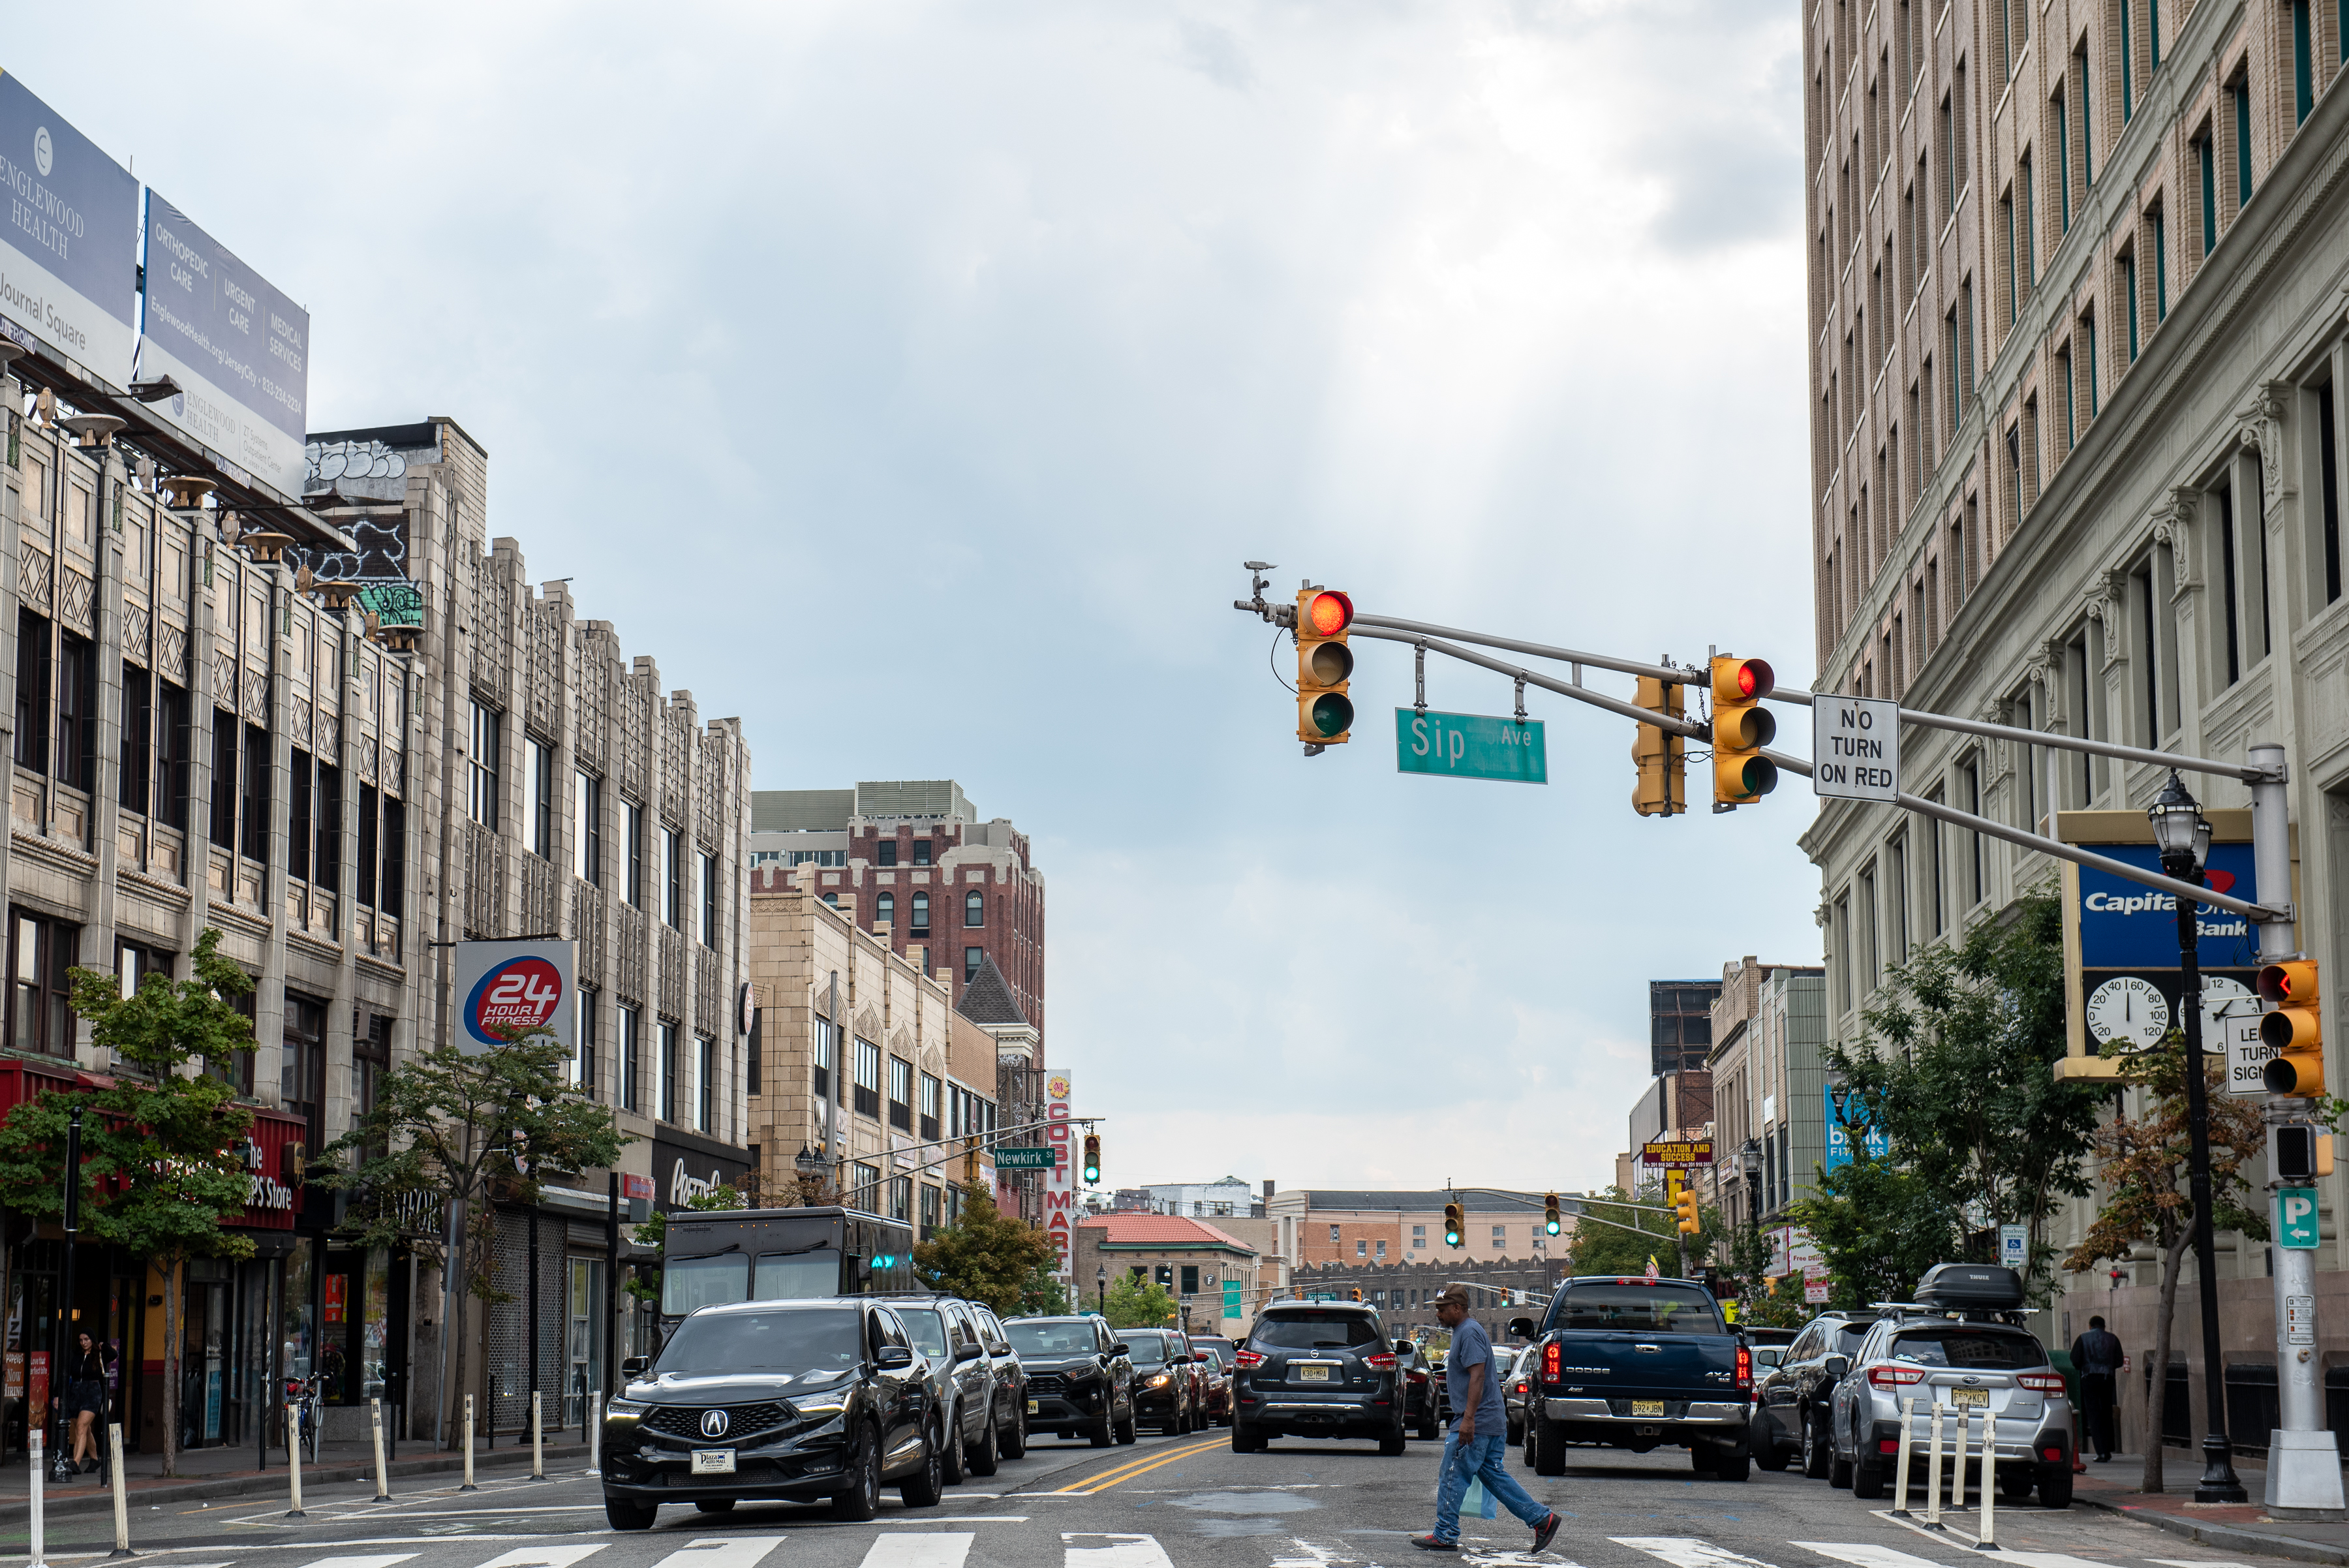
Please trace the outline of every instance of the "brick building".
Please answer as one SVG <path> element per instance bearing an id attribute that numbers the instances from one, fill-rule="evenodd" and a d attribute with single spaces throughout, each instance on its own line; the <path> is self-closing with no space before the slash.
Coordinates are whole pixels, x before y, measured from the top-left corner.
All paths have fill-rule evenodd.
<path id="1" fill-rule="evenodd" d="M 1288 1294 L 1327 1293 L 1347 1300 L 1359 1288 L 1366 1303 L 1380 1307 L 1392 1336 L 1422 1336 L 1442 1331 L 1432 1303 L 1440 1292 L 1455 1282 L 1471 1284 L 1471 1315 L 1483 1324 L 1495 1345 L 1511 1344 L 1506 1326 L 1513 1317 L 1526 1315 L 1538 1319 L 1557 1280 L 1568 1275 L 1571 1266 L 1562 1252 L 1557 1260 L 1535 1259 L 1511 1262 L 1458 1256 L 1421 1263 L 1353 1265 L 1329 1263 L 1292 1272 Z"/>
<path id="2" fill-rule="evenodd" d="M 1487 1260 L 1539 1258 L 1553 1252 L 1562 1255 L 1571 1238 L 1572 1220 L 1559 1237 L 1548 1238 L 1544 1228 L 1544 1194 L 1481 1191 L 1292 1189 L 1274 1192 L 1265 1204 L 1266 1217 L 1276 1228 L 1278 1252 L 1291 1272 L 1319 1265 L 1394 1264 L 1444 1254 L 1444 1213 L 1446 1203 L 1457 1199 L 1462 1205 L 1467 1231 L 1460 1255 Z"/>
<path id="3" fill-rule="evenodd" d="M 1113 1213 L 1079 1221 L 1072 1271 L 1079 1308 L 1092 1310 L 1121 1272 L 1132 1272 L 1162 1282 L 1178 1301 L 1185 1328 L 1204 1333 L 1236 1335 L 1245 1332 L 1273 1282 L 1260 1279 L 1258 1250 L 1216 1223 L 1188 1217 L 1146 1213 Z M 1227 1316 L 1224 1306 L 1236 1299 L 1240 1312 Z"/>

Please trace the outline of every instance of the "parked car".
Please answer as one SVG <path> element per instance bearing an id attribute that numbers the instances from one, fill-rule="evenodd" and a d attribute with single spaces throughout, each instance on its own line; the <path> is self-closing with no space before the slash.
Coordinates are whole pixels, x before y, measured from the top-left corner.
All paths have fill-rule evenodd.
<path id="1" fill-rule="evenodd" d="M 1904 1403 L 1916 1401 L 1909 1428 L 1911 1444 L 1930 1441 L 1930 1409 L 1940 1405 L 1952 1445 L 1962 1431 L 1978 1451 L 1986 1416 L 1995 1417 L 1998 1434 L 1991 1468 L 2002 1494 L 2018 1501 L 2036 1489 L 2045 1508 L 2067 1508 L 2074 1491 L 2071 1461 L 2074 1417 L 2062 1376 L 2035 1335 L 1998 1317 L 2019 1312 L 2024 1301 L 2021 1279 L 2013 1271 L 1992 1265 L 1944 1263 L 1929 1270 L 1915 1292 L 1916 1303 L 1889 1308 L 1868 1330 L 1856 1355 L 1841 1365 L 1831 1407 L 1831 1485 L 1848 1486 L 1858 1499 L 1882 1498 L 1899 1455 Z M 1992 1481 L 1977 1462 L 1960 1462 L 1986 1486 Z"/>
<path id="2" fill-rule="evenodd" d="M 1258 1318 L 1238 1356 L 1232 1444 L 1235 1452 L 1261 1452 L 1274 1437 L 1292 1435 L 1318 1438 L 1376 1438 L 1381 1455 L 1397 1456 L 1406 1451 L 1402 1384 L 1398 1357 L 1379 1310 L 1362 1303 L 1275 1302 Z"/>
<path id="3" fill-rule="evenodd" d="M 1004 1458 L 1016 1459 L 1025 1456 L 1028 1438 L 1028 1386 L 1026 1370 L 994 1311 L 983 1303 L 968 1303 L 978 1324 L 995 1380 L 999 1452 Z"/>
<path id="4" fill-rule="evenodd" d="M 1229 1426 L 1232 1413 L 1232 1387 L 1233 1353 L 1228 1340 L 1217 1337 L 1192 1342 L 1196 1368 L 1200 1372 L 1203 1401 L 1200 1409 L 1204 1424 Z"/>
<path id="5" fill-rule="evenodd" d="M 1403 1380 L 1405 1422 L 1422 1441 L 1435 1441 L 1441 1435 L 1443 1418 L 1438 1386 L 1443 1377 L 1442 1370 L 1432 1363 L 1416 1342 L 1400 1338 L 1393 1343 Z"/>
<path id="6" fill-rule="evenodd" d="M 705 1513 L 726 1513 L 741 1499 L 812 1501 L 829 1497 L 835 1519 L 866 1521 L 877 1513 L 881 1486 L 894 1480 L 908 1508 L 933 1507 L 943 1494 L 944 1424 L 927 1365 L 894 1311 L 874 1300 L 836 1299 L 751 1302 L 700 1309 L 680 1319 L 655 1362 L 637 1355 L 621 1363 L 629 1382 L 605 1407 L 601 1470 L 606 1518 L 616 1531 L 649 1529 L 660 1503 L 690 1503 Z"/>
<path id="7" fill-rule="evenodd" d="M 1133 1372 L 1133 1397 L 1136 1420 L 1153 1422 L 1168 1435 L 1188 1433 L 1195 1425 L 1196 1380 L 1191 1367 L 1189 1345 L 1184 1335 L 1174 1331 L 1156 1329 L 1125 1329 L 1117 1333 L 1127 1350 Z"/>
<path id="8" fill-rule="evenodd" d="M 1836 1310 L 1823 1313 L 1799 1331 L 1783 1352 L 1779 1364 L 1765 1374 L 1757 1367 L 1754 1408 L 1750 1425 L 1753 1461 L 1765 1470 L 1779 1471 L 1798 1459 L 1806 1477 L 1822 1480 L 1828 1474 L 1828 1410 L 1835 1381 L 1826 1368 L 1830 1359 L 1840 1357 L 1847 1363 L 1855 1355 L 1875 1318 Z"/>
<path id="9" fill-rule="evenodd" d="M 1031 1434 L 1038 1428 L 1051 1429 L 1063 1440 L 1082 1432 L 1098 1447 L 1134 1442 L 1138 1436 L 1131 1365 L 1126 1348 L 1098 1314 L 1068 1316 L 1013 1318 L 1003 1324 L 1008 1338 L 1028 1372 L 1028 1420 Z"/>
<path id="10" fill-rule="evenodd" d="M 1753 1375 L 1750 1348 L 1726 1322 L 1715 1300 L 1701 1282 L 1684 1280 L 1576 1276 L 1561 1282 L 1537 1331 L 1528 1318 L 1511 1325 L 1530 1338 L 1526 1437 L 1537 1474 L 1563 1475 L 1568 1443 L 1591 1443 L 1644 1452 L 1667 1444 L 1686 1447 L 1697 1469 L 1726 1481 L 1746 1480 L 1752 1460 L 1747 1434 Z"/>
<path id="11" fill-rule="evenodd" d="M 937 1400 L 946 1416 L 947 1446 L 943 1457 L 943 1474 L 947 1486 L 963 1485 L 969 1473 L 990 1477 L 999 1469 L 999 1430 L 994 1416 L 994 1373 L 968 1303 L 946 1294 L 920 1293 L 884 1297 L 931 1367 Z"/>
<path id="12" fill-rule="evenodd" d="M 1525 1445 L 1525 1428 L 1529 1377 L 1528 1358 L 1521 1357 L 1504 1383 L 1504 1406 L 1508 1441 L 1514 1447 Z M 1532 1464 L 1532 1449 L 1527 1446 L 1526 1462 Z"/>

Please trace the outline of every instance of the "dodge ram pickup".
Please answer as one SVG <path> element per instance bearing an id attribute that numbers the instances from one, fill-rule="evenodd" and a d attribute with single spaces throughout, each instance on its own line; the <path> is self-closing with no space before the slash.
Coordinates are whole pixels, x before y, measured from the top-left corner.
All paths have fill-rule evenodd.
<path id="1" fill-rule="evenodd" d="M 1568 1443 L 1594 1444 L 1646 1452 L 1664 1444 L 1688 1448 L 1696 1469 L 1723 1480 L 1746 1480 L 1751 1462 L 1748 1426 L 1753 1387 L 1753 1351 L 1702 1284 L 1684 1280 L 1577 1276 L 1561 1282 L 1537 1330 L 1530 1318 L 1514 1320 L 1511 1329 L 1533 1340 L 1516 1370 L 1528 1378 L 1525 1430 L 1528 1460 L 1542 1476 L 1564 1474 Z"/>

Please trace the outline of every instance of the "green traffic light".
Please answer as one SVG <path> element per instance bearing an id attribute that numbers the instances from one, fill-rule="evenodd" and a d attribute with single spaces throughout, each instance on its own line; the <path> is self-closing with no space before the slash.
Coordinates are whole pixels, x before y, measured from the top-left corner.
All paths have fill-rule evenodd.
<path id="1" fill-rule="evenodd" d="M 1330 691 L 1314 699 L 1309 710 L 1311 724 L 1318 732 L 1325 736 L 1333 736 L 1349 732 L 1354 718 L 1352 703 L 1343 695 Z"/>

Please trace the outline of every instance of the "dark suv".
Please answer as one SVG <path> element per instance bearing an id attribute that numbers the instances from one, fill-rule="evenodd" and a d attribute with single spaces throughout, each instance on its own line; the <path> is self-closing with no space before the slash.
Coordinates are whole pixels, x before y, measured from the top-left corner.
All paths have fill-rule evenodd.
<path id="1" fill-rule="evenodd" d="M 991 1308 L 982 1303 L 968 1303 L 978 1327 L 994 1376 L 999 1451 L 1002 1458 L 1016 1459 L 1025 1456 L 1028 1431 L 1027 1412 L 1028 1397 L 1027 1375 L 1019 1357 L 1007 1337 L 1003 1325 Z"/>
<path id="2" fill-rule="evenodd" d="M 649 1529 L 659 1503 L 691 1503 L 705 1513 L 727 1512 L 741 1499 L 807 1501 L 830 1497 L 835 1518 L 857 1522 L 875 1517 L 882 1484 L 896 1480 L 907 1508 L 932 1507 L 941 1495 L 945 1429 L 929 1396 L 929 1370 L 892 1311 L 871 1301 L 829 1299 L 739 1303 L 701 1309 L 680 1320 L 649 1371 L 640 1356 L 622 1364 L 631 1381 L 605 1408 L 601 1471 L 607 1519 L 616 1530 Z"/>
<path id="3" fill-rule="evenodd" d="M 1198 1425 L 1197 1381 L 1191 1368 L 1189 1347 L 1182 1334 L 1158 1329 L 1125 1329 L 1117 1335 L 1127 1348 L 1133 1367 L 1136 1419 L 1155 1422 L 1166 1435 L 1185 1434 Z"/>
<path id="4" fill-rule="evenodd" d="M 1778 1471 L 1798 1459 L 1806 1477 L 1824 1480 L 1828 1474 L 1831 1452 L 1829 1414 L 1836 1377 L 1828 1363 L 1838 1358 L 1848 1365 L 1875 1320 L 1835 1310 L 1819 1314 L 1797 1334 L 1778 1363 L 1758 1380 L 1752 1425 L 1753 1462 L 1764 1470 Z"/>
<path id="5" fill-rule="evenodd" d="M 1083 1431 L 1097 1448 L 1136 1441 L 1137 1433 L 1133 1370 L 1127 1349 L 1098 1314 L 1014 1318 L 1004 1324 L 1006 1334 L 1028 1372 L 1028 1419 L 1030 1429 L 1050 1429 L 1064 1439 Z"/>
<path id="6" fill-rule="evenodd" d="M 931 1365 L 935 1398 L 944 1412 L 947 1445 L 943 1457 L 944 1480 L 949 1487 L 964 1485 L 968 1474 L 993 1476 L 999 1468 L 999 1428 L 994 1417 L 994 1374 L 969 1305 L 957 1297 L 930 1293 L 908 1293 L 884 1298 L 905 1327 L 914 1345 Z"/>
<path id="7" fill-rule="evenodd" d="M 1377 1438 L 1384 1456 L 1405 1452 L 1405 1380 L 1378 1310 L 1357 1303 L 1274 1303 L 1257 1322 L 1237 1357 L 1232 1446 L 1236 1452 L 1261 1451 L 1275 1436 Z"/>

